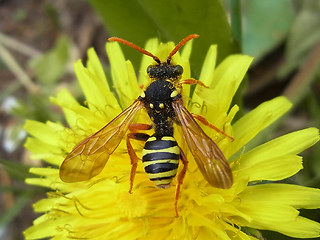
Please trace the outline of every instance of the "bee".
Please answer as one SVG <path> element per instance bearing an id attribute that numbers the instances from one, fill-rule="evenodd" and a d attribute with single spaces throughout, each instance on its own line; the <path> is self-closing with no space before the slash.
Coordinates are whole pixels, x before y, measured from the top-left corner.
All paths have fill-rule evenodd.
<path id="1" fill-rule="evenodd" d="M 145 142 L 142 154 L 142 160 L 145 171 L 150 179 L 159 188 L 165 188 L 169 186 L 172 180 L 176 176 L 179 162 L 182 161 L 183 167 L 177 178 L 175 205 L 176 216 L 178 216 L 178 208 L 177 203 L 182 183 L 187 170 L 188 162 L 186 156 L 174 138 L 174 124 L 180 125 L 185 140 L 203 176 L 210 185 L 218 188 L 227 189 L 231 187 L 233 183 L 232 171 L 223 153 L 210 137 L 199 126 L 195 119 L 211 127 L 232 139 L 232 138 L 206 121 L 205 117 L 191 114 L 184 105 L 182 99 L 182 84 L 198 84 L 205 87 L 202 83 L 194 79 L 187 79 L 181 80 L 183 70 L 182 66 L 173 64 L 171 58 L 189 40 L 200 37 L 196 34 L 191 34 L 178 43 L 164 62 L 149 52 L 124 39 L 112 37 L 107 40 L 119 42 L 133 48 L 142 53 L 153 58 L 155 63 L 147 67 L 147 72 L 150 82 L 143 90 L 134 102 L 105 126 L 97 132 L 78 143 L 70 153 L 65 158 L 60 168 L 60 179 L 65 182 L 76 182 L 88 180 L 97 175 L 102 171 L 110 156 L 116 149 L 126 134 L 126 143 L 131 162 L 131 168 L 129 193 L 131 193 L 137 166 L 139 160 L 132 146 L 131 140 L 137 140 Z M 133 123 L 133 118 L 141 109 L 145 109 L 153 124 Z M 154 133 L 149 135 L 140 131 L 152 129 Z"/>

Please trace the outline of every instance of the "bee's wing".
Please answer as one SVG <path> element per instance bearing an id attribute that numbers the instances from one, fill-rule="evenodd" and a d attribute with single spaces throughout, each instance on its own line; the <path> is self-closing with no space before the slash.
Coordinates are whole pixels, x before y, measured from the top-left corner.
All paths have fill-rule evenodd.
<path id="1" fill-rule="evenodd" d="M 173 102 L 173 107 L 177 115 L 178 119 L 181 124 L 182 129 L 185 139 L 194 158 L 202 174 L 207 181 L 213 186 L 218 188 L 222 188 L 226 189 L 231 187 L 233 183 L 233 179 L 232 172 L 228 163 L 223 154 L 219 148 L 204 132 L 194 119 L 191 114 L 183 105 L 182 100 L 177 100 Z"/>
<path id="2" fill-rule="evenodd" d="M 75 147 L 65 158 L 60 168 L 60 178 L 65 182 L 75 182 L 87 180 L 99 174 L 104 167 L 109 157 L 114 151 L 120 143 L 124 136 L 135 114 L 143 107 L 143 103 L 138 100 L 136 101 L 96 133 L 86 138 L 79 143 Z"/>

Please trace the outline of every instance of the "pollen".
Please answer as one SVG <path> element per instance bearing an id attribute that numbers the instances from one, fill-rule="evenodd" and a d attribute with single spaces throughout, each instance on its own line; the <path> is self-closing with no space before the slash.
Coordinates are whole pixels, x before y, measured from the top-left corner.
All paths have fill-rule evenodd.
<path id="1" fill-rule="evenodd" d="M 141 196 L 138 191 L 131 194 L 127 192 L 123 192 L 118 194 L 118 203 L 117 205 L 123 215 L 129 219 L 134 218 L 145 215 L 147 212 L 147 206 L 148 204 L 145 197 Z"/>

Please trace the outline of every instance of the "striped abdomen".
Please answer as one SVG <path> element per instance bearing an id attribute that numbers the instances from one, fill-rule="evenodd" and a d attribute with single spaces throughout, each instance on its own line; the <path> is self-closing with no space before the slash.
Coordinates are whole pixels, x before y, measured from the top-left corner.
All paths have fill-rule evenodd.
<path id="1" fill-rule="evenodd" d="M 142 158 L 145 170 L 150 180 L 154 182 L 156 186 L 163 188 L 168 186 L 171 182 L 174 176 L 176 175 L 180 156 L 180 149 L 175 139 L 171 136 L 165 136 L 160 139 L 153 136 L 147 140 L 142 153 L 143 157 Z"/>

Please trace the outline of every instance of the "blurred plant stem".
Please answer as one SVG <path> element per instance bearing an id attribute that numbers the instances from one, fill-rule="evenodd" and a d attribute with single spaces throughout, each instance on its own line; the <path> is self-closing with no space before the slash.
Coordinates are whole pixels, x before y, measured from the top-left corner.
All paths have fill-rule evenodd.
<path id="1" fill-rule="evenodd" d="M 14 199 L 13 194 L 11 192 L 7 192 L 7 193 L 2 195 L 2 202 L 4 206 L 5 209 L 9 208 L 13 205 Z M 0 181 L 3 187 L 4 186 L 11 186 L 11 180 L 9 176 L 6 171 L 1 168 L 0 169 Z"/>
<path id="2" fill-rule="evenodd" d="M 293 78 L 288 87 L 284 90 L 283 95 L 285 96 L 291 101 L 295 104 L 299 102 L 310 88 L 312 81 L 317 78 L 315 78 L 320 66 L 320 40 L 319 40 L 307 59 L 301 68 Z"/>
<path id="3" fill-rule="evenodd" d="M 0 43 L 9 48 L 30 57 L 34 57 L 42 54 L 41 53 L 41 52 L 19 41 L 4 34 L 0 32 Z"/>
<path id="4" fill-rule="evenodd" d="M 31 79 L 28 75 L 18 63 L 9 51 L 0 43 L 0 57 L 1 57 L 3 61 L 11 71 L 17 78 L 22 85 L 26 88 L 29 93 L 33 93 L 34 94 L 38 92 L 39 92 L 39 87 L 35 84 L 33 83 Z"/>

